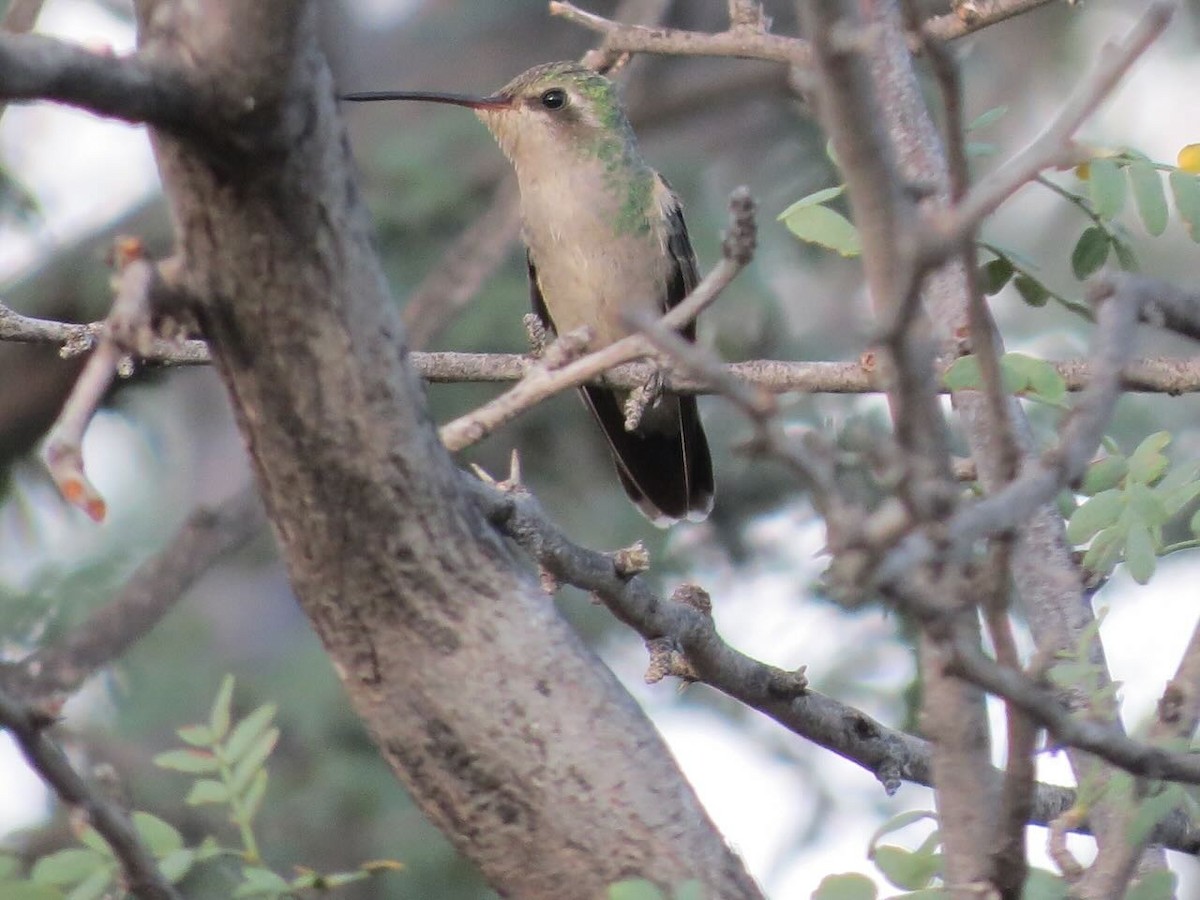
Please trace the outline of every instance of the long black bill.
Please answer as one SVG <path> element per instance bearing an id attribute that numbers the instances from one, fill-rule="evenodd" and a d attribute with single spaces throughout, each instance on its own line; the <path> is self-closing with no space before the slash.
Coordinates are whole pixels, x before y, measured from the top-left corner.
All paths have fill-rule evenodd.
<path id="1" fill-rule="evenodd" d="M 457 105 L 475 109 L 510 106 L 512 102 L 510 98 L 498 95 L 483 97 L 440 92 L 418 92 L 373 91 L 369 92 L 358 92 L 341 95 L 342 100 L 358 102 L 402 100 L 430 102 Z"/>

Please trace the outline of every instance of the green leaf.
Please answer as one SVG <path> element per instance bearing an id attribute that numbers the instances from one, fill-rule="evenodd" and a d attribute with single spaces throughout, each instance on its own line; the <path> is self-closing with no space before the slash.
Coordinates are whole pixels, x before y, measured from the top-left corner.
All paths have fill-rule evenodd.
<path id="1" fill-rule="evenodd" d="M 201 779 L 194 783 L 185 800 L 188 805 L 195 806 L 207 804 L 221 804 L 229 802 L 230 796 L 228 789 L 224 784 L 218 781 L 206 779 Z"/>
<path id="2" fill-rule="evenodd" d="M 66 900 L 106 900 L 110 895 L 109 889 L 115 873 L 103 870 L 97 870 L 77 886 L 67 895 Z"/>
<path id="3" fill-rule="evenodd" d="M 1099 270 L 1107 260 L 1111 246 L 1111 241 L 1107 232 L 1098 226 L 1091 226 L 1084 230 L 1071 253 L 1071 264 L 1073 273 L 1078 280 L 1085 280 Z"/>
<path id="4" fill-rule="evenodd" d="M 847 873 L 826 876 L 812 895 L 812 900 L 874 900 L 877 896 L 877 889 L 875 883 L 866 876 L 856 873 Z"/>
<path id="5" fill-rule="evenodd" d="M 1200 537 L 1200 509 L 1198 509 L 1189 520 L 1189 529 L 1194 536 Z"/>
<path id="6" fill-rule="evenodd" d="M 1125 900 L 1169 900 L 1175 896 L 1176 878 L 1175 874 L 1169 870 L 1156 870 L 1147 873 L 1125 893 Z"/>
<path id="7" fill-rule="evenodd" d="M 22 882 L 0 882 L 0 896 L 7 900 L 65 900 L 65 895 L 58 888 L 48 885 L 37 884 L 27 881 Z"/>
<path id="8" fill-rule="evenodd" d="M 168 853 L 159 862 L 159 869 L 167 880 L 174 884 L 182 880 L 190 871 L 196 860 L 196 850 L 184 848 Z"/>
<path id="9" fill-rule="evenodd" d="M 879 826 L 869 839 L 867 850 L 868 858 L 873 854 L 879 841 L 884 837 L 904 829 L 918 822 L 926 820 L 937 821 L 936 813 L 928 810 L 910 810 L 898 814 L 892 817 Z"/>
<path id="10" fill-rule="evenodd" d="M 218 761 L 212 753 L 205 751 L 181 749 L 162 753 L 154 757 L 152 761 L 157 766 L 165 769 L 192 774 L 199 774 L 217 771 L 220 767 Z"/>
<path id="11" fill-rule="evenodd" d="M 315 876 L 325 890 L 336 888 L 368 879 L 371 874 L 365 871 L 356 871 L 352 872 L 341 872 Z M 293 879 L 292 887 L 299 887 L 299 879 Z"/>
<path id="12" fill-rule="evenodd" d="M 1140 271 L 1140 266 L 1136 254 L 1131 245 L 1124 241 L 1114 237 L 1112 243 L 1112 247 L 1116 257 L 1119 267 L 1124 271 L 1136 273 Z"/>
<path id="13" fill-rule="evenodd" d="M 978 272 L 979 286 L 982 293 L 987 296 L 998 294 L 1013 276 L 1015 271 L 1011 262 L 1002 256 L 989 261 L 980 267 Z"/>
<path id="14" fill-rule="evenodd" d="M 1200 242 L 1200 179 L 1195 175 L 1177 170 L 1171 172 L 1168 179 L 1175 201 L 1176 208 L 1187 230 L 1193 241 Z"/>
<path id="15" fill-rule="evenodd" d="M 222 740 L 228 731 L 231 719 L 231 705 L 235 681 L 232 675 L 227 674 L 222 680 L 216 699 L 210 712 L 209 727 L 214 737 L 218 741 Z"/>
<path id="16" fill-rule="evenodd" d="M 978 116 L 971 122 L 965 126 L 964 131 L 969 132 L 985 128 L 998 121 L 1009 111 L 1007 106 L 1001 105 L 989 109 Z"/>
<path id="17" fill-rule="evenodd" d="M 78 836 L 81 843 L 97 852 L 109 857 L 113 857 L 111 848 L 105 839 L 91 826 L 87 826 L 80 831 Z"/>
<path id="18" fill-rule="evenodd" d="M 248 821 L 253 820 L 262 804 L 268 782 L 268 775 L 265 769 L 259 769 L 242 799 L 243 814 Z"/>
<path id="19" fill-rule="evenodd" d="M 943 376 L 943 382 L 950 391 L 967 390 L 978 390 L 982 388 L 983 382 L 978 360 L 974 355 L 968 355 L 959 358 L 948 368 Z"/>
<path id="20" fill-rule="evenodd" d="M 34 864 L 30 877 L 34 883 L 50 885 L 73 885 L 82 882 L 98 869 L 102 869 L 107 873 L 111 872 L 111 859 L 91 849 L 73 848 L 55 852 L 41 858 Z"/>
<path id="21" fill-rule="evenodd" d="M 1134 520 L 1140 522 L 1153 530 L 1159 528 L 1168 521 L 1170 517 L 1162 497 L 1143 484 L 1136 482 L 1130 482 L 1126 489 L 1127 508 Z"/>
<path id="22" fill-rule="evenodd" d="M 1126 183 L 1125 178 L 1118 165 L 1112 159 L 1092 159 L 1089 165 L 1090 173 L 1089 182 L 1091 197 L 1097 215 L 1106 220 L 1111 220 L 1121 213 L 1125 203 Z"/>
<path id="23" fill-rule="evenodd" d="M 1169 461 L 1162 451 L 1170 444 L 1172 437 L 1168 431 L 1159 431 L 1144 438 L 1128 459 L 1130 479 L 1145 484 L 1154 484 L 1166 471 L 1169 465 Z"/>
<path id="24" fill-rule="evenodd" d="M 1165 479 L 1156 488 L 1163 498 L 1165 508 L 1169 516 L 1176 515 L 1200 496 L 1200 480 L 1194 480 L 1171 490 L 1165 489 Z"/>
<path id="25" fill-rule="evenodd" d="M 675 886 L 673 893 L 674 900 L 706 900 L 706 896 L 702 882 L 695 880 L 690 880 Z"/>
<path id="26" fill-rule="evenodd" d="M 189 725 L 177 729 L 177 735 L 186 743 L 193 746 L 206 748 L 214 745 L 216 741 L 211 730 L 206 725 Z"/>
<path id="27" fill-rule="evenodd" d="M 800 240 L 810 243 L 814 243 L 835 251 L 845 257 L 855 257 L 861 254 L 861 248 L 858 231 L 854 225 L 841 214 L 825 206 L 818 205 L 799 207 L 788 211 L 785 223 L 788 229 Z"/>
<path id="28" fill-rule="evenodd" d="M 1024 302 L 1031 307 L 1039 308 L 1045 306 L 1050 296 L 1049 290 L 1037 280 L 1024 273 L 1018 273 L 1013 280 L 1013 284 Z"/>
<path id="29" fill-rule="evenodd" d="M 1072 544 L 1079 545 L 1091 539 L 1102 530 L 1114 524 L 1118 519 L 1125 508 L 1126 500 L 1124 493 L 1119 490 L 1111 489 L 1096 494 L 1080 505 L 1072 516 L 1067 526 L 1067 538 Z"/>
<path id="30" fill-rule="evenodd" d="M 1052 363 L 1045 360 L 1019 353 L 1007 353 L 1001 360 L 1002 368 L 1008 372 L 1017 392 L 1033 394 L 1049 402 L 1060 403 L 1066 396 L 1066 383 Z"/>
<path id="31" fill-rule="evenodd" d="M 823 204 L 840 196 L 845 190 L 846 185 L 842 184 L 813 192 L 789 205 L 777 218 L 780 221 L 785 221 L 796 210 L 811 206 Z"/>
<path id="32" fill-rule="evenodd" d="M 1067 884 L 1065 880 L 1051 872 L 1035 868 L 1030 868 L 1022 894 L 1022 900 L 1064 900 L 1067 896 Z"/>
<path id="33" fill-rule="evenodd" d="M 171 825 L 162 819 L 152 814 L 141 811 L 135 811 L 132 815 L 133 825 L 156 858 L 161 858 L 183 847 L 183 839 L 179 832 Z"/>
<path id="34" fill-rule="evenodd" d="M 271 728 L 257 739 L 245 752 L 242 758 L 234 766 L 232 775 L 229 781 L 229 789 L 235 795 L 239 795 L 246 787 L 254 776 L 262 769 L 265 762 L 275 747 L 280 735 L 279 728 Z"/>
<path id="35" fill-rule="evenodd" d="M 665 900 L 664 896 L 658 887 L 653 883 L 644 879 L 630 879 L 610 885 L 608 891 L 608 900 Z"/>
<path id="36" fill-rule="evenodd" d="M 1112 527 L 1103 530 L 1094 538 L 1084 555 L 1082 565 L 1087 571 L 1106 576 L 1110 574 L 1119 560 L 1125 537 L 1125 528 Z"/>
<path id="37" fill-rule="evenodd" d="M 1159 236 L 1165 231 L 1169 216 L 1165 193 L 1160 175 L 1153 166 L 1144 161 L 1136 160 L 1128 165 L 1127 170 L 1138 212 L 1148 233 L 1153 236 Z"/>
<path id="38" fill-rule="evenodd" d="M 890 883 L 903 890 L 917 890 L 927 887 L 935 876 L 940 873 L 940 856 L 936 854 L 918 854 L 897 846 L 884 845 L 876 847 L 872 858 L 877 868 Z"/>
<path id="39" fill-rule="evenodd" d="M 1144 523 L 1136 522 L 1130 524 L 1125 545 L 1125 561 L 1131 576 L 1137 583 L 1144 585 L 1151 579 L 1156 566 L 1156 557 L 1155 544 L 1148 527 Z"/>
<path id="40" fill-rule="evenodd" d="M 1166 785 L 1162 790 L 1138 803 L 1136 815 L 1128 827 L 1127 840 L 1135 846 L 1148 840 L 1156 825 L 1184 803 L 1184 791 L 1180 785 Z"/>
<path id="41" fill-rule="evenodd" d="M 272 703 L 262 705 L 243 719 L 235 726 L 223 748 L 225 758 L 231 763 L 238 761 L 254 742 L 269 726 L 277 711 L 277 706 Z"/>
<path id="42" fill-rule="evenodd" d="M 1128 464 L 1126 458 L 1121 455 L 1110 455 L 1090 465 L 1083 479 L 1080 491 L 1085 494 L 1092 495 L 1118 487 L 1128 472 Z"/>
<path id="43" fill-rule="evenodd" d="M 233 891 L 232 896 L 236 898 L 271 896 L 277 896 L 288 891 L 289 887 L 288 882 L 272 870 L 260 867 L 253 867 L 247 866 L 242 869 L 242 883 Z"/>

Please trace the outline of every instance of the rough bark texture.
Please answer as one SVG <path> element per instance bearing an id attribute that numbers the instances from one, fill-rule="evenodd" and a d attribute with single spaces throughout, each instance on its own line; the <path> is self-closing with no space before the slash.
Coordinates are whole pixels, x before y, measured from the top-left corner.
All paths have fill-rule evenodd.
<path id="1" fill-rule="evenodd" d="M 289 0 L 140 0 L 141 44 L 166 64 L 179 67 L 206 99 L 207 119 L 196 133 L 154 135 L 158 159 L 200 321 L 230 394 L 297 596 L 333 659 L 350 698 L 387 758 L 424 810 L 503 895 L 518 897 L 598 896 L 615 880 L 643 876 L 667 884 L 698 878 L 720 897 L 756 897 L 758 891 L 712 825 L 653 728 L 606 668 L 589 653 L 463 492 L 459 474 L 437 440 L 419 382 L 407 364 L 400 326 L 369 242 L 328 69 L 315 44 L 313 4 Z"/>

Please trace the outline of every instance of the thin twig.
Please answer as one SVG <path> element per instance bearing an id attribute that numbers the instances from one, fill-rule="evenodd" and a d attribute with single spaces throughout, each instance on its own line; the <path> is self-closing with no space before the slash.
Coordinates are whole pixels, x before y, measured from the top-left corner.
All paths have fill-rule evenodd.
<path id="1" fill-rule="evenodd" d="M 180 895 L 159 870 L 153 856 L 122 811 L 87 784 L 71 765 L 64 753 L 45 733 L 54 720 L 14 700 L 0 690 L 0 724 L 10 732 L 29 764 L 64 803 L 82 810 L 90 823 L 108 843 L 123 869 L 129 891 L 145 900 L 180 900 Z"/>
<path id="2" fill-rule="evenodd" d="M 923 23 L 922 30 L 925 36 L 944 41 L 963 37 L 1057 0 L 965 0 L 957 5 L 955 11 L 932 18 Z"/>
<path id="3" fill-rule="evenodd" d="M 773 394 L 804 393 L 858 394 L 882 391 L 877 368 L 862 362 L 762 360 L 722 364 L 720 372 Z M 450 352 L 415 352 L 410 359 L 419 376 L 433 383 L 510 383 L 522 380 L 537 362 L 526 354 Z M 76 324 L 23 316 L 0 304 L 0 341 L 60 345 L 68 357 L 94 348 L 104 322 Z M 1200 392 L 1200 357 L 1147 357 L 1131 361 L 1124 370 L 1121 384 L 1124 391 L 1176 395 Z M 1200 296 L 1163 283 L 1154 293 L 1159 304 L 1143 314 L 1144 320 L 1189 335 L 1200 335 Z M 212 361 L 204 340 L 173 341 L 156 337 L 143 353 L 132 356 L 136 362 L 165 366 L 209 365 Z M 673 393 L 690 394 L 723 393 L 715 378 L 684 371 L 664 373 L 663 387 Z M 620 364 L 604 374 L 604 383 L 617 389 L 632 389 L 646 382 L 654 367 L 651 363 Z M 1083 390 L 1091 379 L 1090 362 L 1085 358 L 1050 361 L 1071 393 Z"/>
<path id="4" fill-rule="evenodd" d="M 114 597 L 79 626 L 0 673 L 0 686 L 26 700 L 39 701 L 73 693 L 84 681 L 102 667 L 121 657 L 130 647 L 154 628 L 196 581 L 206 573 L 221 556 L 244 545 L 265 523 L 256 490 L 248 486 L 217 506 L 199 508 L 188 517 L 163 549 L 139 566 Z"/>
<path id="5" fill-rule="evenodd" d="M 604 35 L 604 49 L 611 52 L 668 54 L 674 55 L 745 58 L 779 62 L 791 65 L 807 65 L 810 56 L 807 43 L 801 39 L 775 35 L 755 29 L 735 28 L 718 34 L 622 24 L 582 10 L 570 3 L 551 0 L 550 13 Z"/>
<path id="6" fill-rule="evenodd" d="M 131 335 L 148 329 L 151 315 L 151 293 L 157 276 L 154 264 L 142 256 L 140 245 L 128 241 L 124 250 L 119 250 L 119 272 L 115 299 L 96 348 L 88 360 L 48 436 L 43 453 L 45 463 L 63 498 L 88 514 L 94 521 L 102 521 L 106 512 L 105 501 L 86 476 L 83 463 L 82 444 L 85 432 L 115 375 L 126 350 L 119 335 Z"/>

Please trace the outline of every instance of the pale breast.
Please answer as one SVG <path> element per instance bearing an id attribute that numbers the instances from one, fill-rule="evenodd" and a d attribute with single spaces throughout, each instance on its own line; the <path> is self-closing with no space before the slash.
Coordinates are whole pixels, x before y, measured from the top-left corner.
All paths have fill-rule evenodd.
<path id="1" fill-rule="evenodd" d="M 603 346 L 629 333 L 620 316 L 621 309 L 640 308 L 659 313 L 663 307 L 669 267 L 665 246 L 662 218 L 646 216 L 640 223 L 630 223 L 627 209 L 622 220 L 622 197 L 607 186 L 600 170 L 588 172 L 586 168 L 573 171 L 541 172 L 536 179 L 522 178 L 521 190 L 525 240 L 537 272 L 540 289 L 553 323 L 560 334 L 588 324 L 596 331 L 594 347 Z"/>

